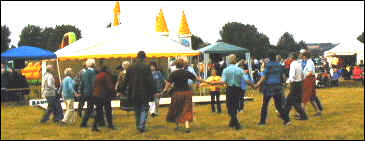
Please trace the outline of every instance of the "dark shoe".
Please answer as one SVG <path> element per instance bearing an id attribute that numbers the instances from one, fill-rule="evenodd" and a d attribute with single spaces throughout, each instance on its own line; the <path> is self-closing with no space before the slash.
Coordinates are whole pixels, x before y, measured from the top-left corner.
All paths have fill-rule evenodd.
<path id="1" fill-rule="evenodd" d="M 236 131 L 237 130 L 240 130 L 241 128 L 241 126 L 238 122 L 235 126 Z"/>
<path id="2" fill-rule="evenodd" d="M 142 133 L 146 132 L 146 131 L 143 127 L 142 129 L 138 129 L 139 132 Z"/>
<path id="3" fill-rule="evenodd" d="M 233 128 L 234 126 L 234 122 L 231 120 L 229 123 L 229 127 Z"/>
<path id="4" fill-rule="evenodd" d="M 41 120 L 40 123 L 43 124 L 47 122 L 47 120 Z"/>
<path id="5" fill-rule="evenodd" d="M 188 127 L 185 132 L 188 133 L 192 132 L 191 131 L 190 127 L 189 129 Z"/>
<path id="6" fill-rule="evenodd" d="M 114 130 L 118 130 L 120 129 L 113 126 L 107 128 L 110 128 L 108 129 Z"/>
<path id="7" fill-rule="evenodd" d="M 58 120 L 54 120 L 53 122 L 57 124 L 61 124 L 59 123 L 63 121 Z"/>
<path id="8" fill-rule="evenodd" d="M 87 125 L 82 125 L 84 124 L 80 125 L 81 128 L 87 128 Z"/>
<path id="9" fill-rule="evenodd" d="M 265 125 L 267 123 L 263 122 L 259 122 L 258 125 Z"/>
<path id="10" fill-rule="evenodd" d="M 99 132 L 100 131 L 97 127 L 95 127 L 91 129 L 93 130 L 91 131 Z"/>
<path id="11" fill-rule="evenodd" d="M 155 113 L 152 113 L 151 116 L 153 118 L 157 116 Z"/>
<path id="12" fill-rule="evenodd" d="M 320 116 L 321 114 L 321 112 L 317 112 L 317 113 L 313 115 L 315 116 Z"/>

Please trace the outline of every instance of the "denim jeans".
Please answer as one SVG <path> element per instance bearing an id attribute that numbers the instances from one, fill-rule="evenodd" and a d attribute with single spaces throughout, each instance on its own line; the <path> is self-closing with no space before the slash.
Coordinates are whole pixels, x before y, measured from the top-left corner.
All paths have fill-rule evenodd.
<path id="1" fill-rule="evenodd" d="M 148 103 L 144 103 L 142 104 L 135 104 L 134 107 L 135 114 L 136 124 L 137 129 L 145 129 L 145 126 L 147 122 L 148 113 L 149 109 L 149 105 Z"/>
<path id="2" fill-rule="evenodd" d="M 58 100 L 56 97 L 57 96 L 47 96 L 46 99 L 48 104 L 47 109 L 44 115 L 43 116 L 41 121 L 44 122 L 48 121 L 51 114 L 55 115 L 54 116 L 54 119 L 52 120 L 57 121 L 61 121 L 63 118 L 62 106 L 61 109 L 61 113 L 59 112 L 60 108 L 58 104 L 60 104 L 59 98 Z"/>
<path id="3" fill-rule="evenodd" d="M 55 106 L 56 118 L 55 116 L 54 121 L 59 121 L 63 119 L 64 117 L 63 109 L 62 108 L 60 98 L 59 96 L 56 96 L 55 102 Z"/>

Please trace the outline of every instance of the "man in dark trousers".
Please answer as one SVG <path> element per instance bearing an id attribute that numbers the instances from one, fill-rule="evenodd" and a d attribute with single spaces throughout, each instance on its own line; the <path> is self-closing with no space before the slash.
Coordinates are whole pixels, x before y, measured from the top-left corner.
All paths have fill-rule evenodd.
<path id="1" fill-rule="evenodd" d="M 96 73 L 94 69 L 95 65 L 95 60 L 93 59 L 88 59 L 86 62 L 86 68 L 85 72 L 82 73 L 81 78 L 81 82 L 80 87 L 81 95 L 83 95 L 87 102 L 87 110 L 85 115 L 82 120 L 81 125 L 82 128 L 85 128 L 87 125 L 87 121 L 94 108 L 93 102 L 92 102 L 90 98 L 91 98 L 95 85 L 95 81 Z"/>
<path id="2" fill-rule="evenodd" d="M 234 54 L 230 54 L 232 55 L 229 55 L 229 63 L 228 67 L 223 70 L 222 75 L 222 81 L 220 82 L 216 82 L 213 84 L 225 84 L 229 86 L 226 89 L 227 94 L 226 97 L 227 101 L 226 103 L 228 111 L 228 113 L 230 117 L 229 127 L 234 128 L 238 130 L 242 129 L 237 116 L 237 113 L 239 109 L 240 102 L 240 98 L 243 93 L 242 89 L 241 88 L 241 83 L 244 73 L 243 69 L 235 65 L 237 61 L 236 62 L 236 57 Z"/>
<path id="3" fill-rule="evenodd" d="M 80 118 L 81 116 L 82 118 L 82 112 L 86 99 L 87 98 L 83 95 L 81 93 L 82 86 L 81 81 L 81 77 L 82 75 L 86 70 L 87 69 L 85 63 L 82 68 L 78 74 L 76 75 L 75 80 L 75 91 L 77 92 L 76 97 L 77 99 L 75 100 L 79 102 L 77 111 Z"/>
<path id="4" fill-rule="evenodd" d="M 105 111 L 107 119 L 108 124 L 108 128 L 113 129 L 111 130 L 117 129 L 113 126 L 112 119 L 112 112 L 111 101 L 112 97 L 115 93 L 114 86 L 112 78 L 112 75 L 107 71 L 107 67 L 103 66 L 102 66 L 99 73 L 96 75 L 95 80 L 95 86 L 93 90 L 92 95 L 89 101 L 93 106 L 90 108 L 93 109 L 95 104 L 96 108 L 96 113 L 95 120 L 93 126 L 92 131 L 99 131 L 98 127 L 98 123 L 101 118 L 104 118 L 103 112 L 103 106 Z M 88 109 L 88 113 L 90 112 Z M 87 118 L 86 121 L 88 120 Z"/>
<path id="5" fill-rule="evenodd" d="M 284 110 L 285 114 L 283 118 L 288 123 L 290 119 L 289 117 L 289 113 L 292 106 L 293 106 L 300 115 L 301 119 L 306 120 L 308 119 L 307 115 L 301 105 L 303 93 L 303 89 L 302 89 L 304 77 L 303 72 L 302 64 L 302 60 L 300 60 L 298 59 L 298 55 L 297 53 L 293 53 L 292 55 L 295 60 L 290 64 L 289 76 L 286 82 L 286 83 L 290 83 L 289 84 L 290 91 L 288 96 L 287 97 L 287 101 Z"/>
<path id="6" fill-rule="evenodd" d="M 259 124 L 260 125 L 265 125 L 266 121 L 269 103 L 270 99 L 273 98 L 275 102 L 275 106 L 277 110 L 280 114 L 280 117 L 284 117 L 283 100 L 284 97 L 283 82 L 285 79 L 285 74 L 283 68 L 279 62 L 278 59 L 275 59 L 275 55 L 274 53 L 270 53 L 268 57 L 269 57 L 270 61 L 269 62 L 265 64 L 265 69 L 264 67 L 263 75 L 255 86 L 255 88 L 260 87 L 258 86 L 262 85 L 262 93 L 264 94 L 262 106 L 261 111 L 261 118 Z M 284 124 L 288 124 L 290 120 L 284 120 Z"/>
<path id="7" fill-rule="evenodd" d="M 153 82 L 152 72 L 151 71 L 149 65 L 145 63 L 145 61 L 146 55 L 144 51 L 139 51 L 141 52 L 138 52 L 136 61 L 127 69 L 125 81 L 121 89 L 122 93 L 126 88 L 128 85 L 128 101 L 133 105 L 135 113 L 136 123 L 137 130 L 141 133 L 145 132 L 146 130 L 146 125 L 149 108 L 148 102 L 153 101 L 153 98 L 157 91 L 156 92 L 156 87 Z"/>

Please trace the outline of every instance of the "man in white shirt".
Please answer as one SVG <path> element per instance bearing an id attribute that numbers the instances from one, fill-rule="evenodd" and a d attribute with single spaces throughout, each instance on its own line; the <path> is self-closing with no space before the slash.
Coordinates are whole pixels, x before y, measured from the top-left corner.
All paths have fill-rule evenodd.
<path id="1" fill-rule="evenodd" d="M 54 69 L 52 65 L 48 65 L 46 68 L 46 72 L 43 77 L 42 82 L 43 80 L 42 87 L 42 97 L 45 98 L 46 98 L 48 105 L 47 109 L 40 122 L 42 123 L 46 123 L 49 119 L 51 114 L 53 114 L 53 121 L 57 123 L 63 119 L 62 107 L 60 107 L 60 103 L 59 98 L 57 98 L 56 90 L 57 90 L 56 86 L 55 85 L 55 80 L 53 76 L 53 73 Z"/>
<path id="2" fill-rule="evenodd" d="M 287 101 L 284 108 L 284 114 L 285 112 L 284 120 L 290 120 L 289 115 L 290 110 L 292 106 L 293 106 L 300 115 L 300 119 L 303 120 L 307 120 L 308 118 L 304 110 L 301 106 L 302 96 L 302 86 L 303 76 L 301 62 L 302 61 L 298 60 L 298 55 L 297 53 L 293 53 L 291 54 L 295 60 L 290 64 L 289 77 L 286 82 L 287 83 L 289 84 L 290 92 L 288 96 L 287 97 Z"/>

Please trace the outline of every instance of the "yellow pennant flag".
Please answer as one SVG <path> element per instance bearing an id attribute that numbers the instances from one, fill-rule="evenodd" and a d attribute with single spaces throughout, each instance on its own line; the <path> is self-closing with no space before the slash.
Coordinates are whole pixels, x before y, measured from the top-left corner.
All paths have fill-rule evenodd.
<path id="1" fill-rule="evenodd" d="M 119 20 L 120 12 L 120 8 L 119 1 L 117 1 L 115 5 L 115 7 L 113 11 L 114 11 L 114 19 L 113 26 L 116 26 L 120 24 Z"/>
<path id="2" fill-rule="evenodd" d="M 191 33 L 188 25 L 184 11 L 183 10 L 183 14 L 182 17 L 179 31 L 179 35 L 190 35 Z"/>
<path id="3" fill-rule="evenodd" d="M 156 18 L 156 29 L 155 27 L 156 32 L 169 32 L 167 26 L 164 16 L 162 9 L 160 9 L 160 11 L 157 17 Z"/>

